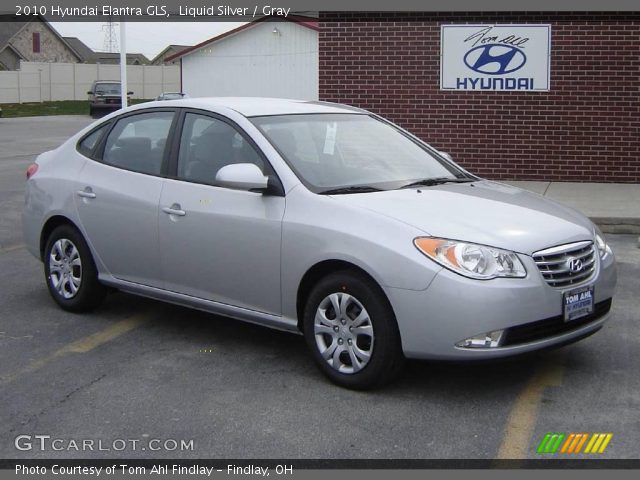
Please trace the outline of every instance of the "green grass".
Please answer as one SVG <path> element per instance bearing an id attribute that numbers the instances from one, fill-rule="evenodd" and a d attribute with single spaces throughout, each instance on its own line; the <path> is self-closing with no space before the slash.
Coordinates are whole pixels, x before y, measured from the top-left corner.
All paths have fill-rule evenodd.
<path id="1" fill-rule="evenodd" d="M 67 101 L 60 101 L 14 104 L 0 104 L 0 109 L 2 109 L 2 118 L 55 115 L 89 115 L 89 105 L 87 100 L 69 100 Z M 132 99 L 130 104 L 136 104 L 145 102 L 150 100 L 142 99 Z"/>

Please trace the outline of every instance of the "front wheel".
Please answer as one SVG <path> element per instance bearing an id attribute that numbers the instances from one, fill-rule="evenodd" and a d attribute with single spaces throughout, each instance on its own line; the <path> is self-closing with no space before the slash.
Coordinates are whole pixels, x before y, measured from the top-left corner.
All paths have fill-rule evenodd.
<path id="1" fill-rule="evenodd" d="M 396 321 L 392 310 L 379 286 L 367 277 L 359 273 L 350 271 L 341 271 L 330 275 L 321 280 L 310 293 L 304 312 L 304 328 L 305 338 L 317 364 L 326 376 L 338 385 L 349 388 L 362 390 L 380 386 L 392 380 L 399 372 L 404 360 Z"/>
<path id="2" fill-rule="evenodd" d="M 104 298 L 107 289 L 98 280 L 97 270 L 89 248 L 82 236 L 76 229 L 68 225 L 63 225 L 56 228 L 49 237 L 45 246 L 44 263 L 44 271 L 48 289 L 52 297 L 63 309 L 77 312 L 90 310 L 98 306 Z"/>

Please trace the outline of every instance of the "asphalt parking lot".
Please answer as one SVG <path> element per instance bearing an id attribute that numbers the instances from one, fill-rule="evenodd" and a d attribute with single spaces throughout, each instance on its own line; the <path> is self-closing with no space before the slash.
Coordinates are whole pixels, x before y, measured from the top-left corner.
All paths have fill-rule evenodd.
<path id="1" fill-rule="evenodd" d="M 180 458 L 536 458 L 535 448 L 546 432 L 612 432 L 614 437 L 602 458 L 637 458 L 640 441 L 640 336 L 640 253 L 636 236 L 607 235 L 619 262 L 619 285 L 610 322 L 596 335 L 563 349 L 516 360 L 471 365 L 410 362 L 399 381 L 382 390 L 364 394 L 332 386 L 315 368 L 301 337 L 120 293 L 111 294 L 101 308 L 92 314 L 69 314 L 56 307 L 45 287 L 41 265 L 22 245 L 20 220 L 25 170 L 39 152 L 52 148 L 92 120 L 87 117 L 0 119 L 0 406 L 0 458 L 176 457 Z M 46 435 L 67 440 L 96 439 L 111 447 L 116 439 L 194 440 L 192 451 L 83 451 L 17 450 L 13 441 L 18 435 Z"/>

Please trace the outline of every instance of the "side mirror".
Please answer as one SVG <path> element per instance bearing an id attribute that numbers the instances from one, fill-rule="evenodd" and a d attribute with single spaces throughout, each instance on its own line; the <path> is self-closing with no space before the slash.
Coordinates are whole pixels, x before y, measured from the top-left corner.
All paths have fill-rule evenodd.
<path id="1" fill-rule="evenodd" d="M 268 187 L 268 177 L 264 175 L 257 165 L 249 163 L 242 163 L 238 164 L 233 164 L 222 167 L 216 174 L 216 183 L 221 186 L 239 190 L 256 191 L 265 191 Z"/>
<path id="2" fill-rule="evenodd" d="M 88 96 L 89 95 L 93 94 L 93 92 L 91 91 L 87 91 Z"/>
<path id="3" fill-rule="evenodd" d="M 452 156 L 447 152 L 439 151 L 438 149 L 438 153 L 439 153 L 448 160 L 453 162 L 454 161 Z"/>
<path id="4" fill-rule="evenodd" d="M 133 91 L 129 91 L 128 90 L 127 95 L 132 95 L 135 93 Z"/>

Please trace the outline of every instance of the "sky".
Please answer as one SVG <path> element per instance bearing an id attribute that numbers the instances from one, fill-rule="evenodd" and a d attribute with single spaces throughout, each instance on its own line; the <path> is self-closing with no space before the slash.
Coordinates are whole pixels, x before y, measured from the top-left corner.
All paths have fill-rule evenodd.
<path id="1" fill-rule="evenodd" d="M 151 60 L 169 44 L 188 45 L 194 45 L 214 36 L 242 25 L 245 22 L 127 22 L 126 27 L 126 33 L 127 53 L 143 53 Z M 95 51 L 104 51 L 105 28 L 101 22 L 51 22 L 51 24 L 62 36 L 77 37 Z M 115 29 L 116 38 L 119 44 L 119 28 L 117 25 Z"/>

